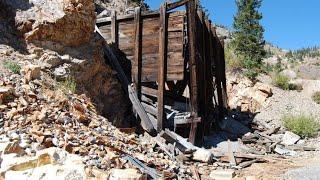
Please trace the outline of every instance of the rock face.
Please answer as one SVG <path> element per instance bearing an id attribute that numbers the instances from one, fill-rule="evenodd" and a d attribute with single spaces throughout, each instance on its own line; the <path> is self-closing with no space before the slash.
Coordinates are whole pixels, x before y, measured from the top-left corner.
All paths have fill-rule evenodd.
<path id="1" fill-rule="evenodd" d="M 259 82 L 255 83 L 254 83 L 250 80 L 247 78 L 237 74 L 233 74 L 231 75 L 229 74 L 227 80 L 228 78 L 227 85 L 227 89 L 229 102 L 229 107 L 232 109 L 237 109 L 242 111 L 243 112 L 247 112 L 254 113 L 258 112 L 260 108 L 264 105 L 268 97 L 272 96 L 272 91 L 271 86 Z"/>
<path id="2" fill-rule="evenodd" d="M 12 0 L 4 0 L 4 2 L 9 8 L 16 11 L 15 22 L 18 30 L 25 36 L 26 40 L 31 41 L 37 40 L 44 41 L 42 40 L 57 42 L 67 46 L 76 46 L 88 42 L 91 38 L 95 23 L 94 5 L 93 0 L 58 0 L 54 1 L 40 0 L 30 0 L 28 4 L 25 0 L 18 0 L 14 3 L 10 2 Z M 23 7 L 22 4 L 26 4 Z"/>

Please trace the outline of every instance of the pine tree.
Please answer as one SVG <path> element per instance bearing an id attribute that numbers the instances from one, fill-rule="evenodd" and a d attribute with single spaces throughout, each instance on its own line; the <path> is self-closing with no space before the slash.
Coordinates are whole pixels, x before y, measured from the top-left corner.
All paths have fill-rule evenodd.
<path id="1" fill-rule="evenodd" d="M 241 59 L 243 65 L 247 70 L 248 76 L 252 77 L 256 76 L 262 66 L 262 59 L 266 53 L 264 49 L 265 42 L 263 37 L 264 29 L 259 22 L 262 18 L 262 14 L 258 10 L 261 6 L 262 0 L 235 0 L 238 8 L 238 12 L 234 18 L 234 35 L 233 33 L 234 38 L 232 42 L 235 52 Z"/>

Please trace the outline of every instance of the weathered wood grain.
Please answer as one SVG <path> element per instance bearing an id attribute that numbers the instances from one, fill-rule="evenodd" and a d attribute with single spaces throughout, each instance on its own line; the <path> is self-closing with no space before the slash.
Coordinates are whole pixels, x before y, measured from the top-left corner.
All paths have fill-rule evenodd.
<path id="1" fill-rule="evenodd" d="M 159 21 L 160 15 L 158 16 L 153 16 L 146 18 L 141 17 L 142 24 L 142 48 L 142 65 L 141 82 L 148 82 L 157 81 L 158 77 L 158 64 L 156 63 L 159 57 Z M 183 39 L 183 24 L 184 20 L 185 12 L 176 12 L 174 13 L 167 13 L 168 19 L 168 30 L 167 34 L 168 38 L 168 45 L 167 49 L 168 53 L 167 60 L 167 80 L 182 80 L 184 76 L 183 69 L 184 69 L 184 65 L 183 48 L 184 44 Z M 118 22 L 119 40 L 119 48 L 134 65 L 135 49 L 135 24 L 134 19 L 129 19 Z M 102 25 L 99 27 L 105 39 L 107 39 L 107 42 L 111 42 L 111 32 L 110 25 Z M 132 72 L 137 73 L 137 71 L 135 70 Z"/>

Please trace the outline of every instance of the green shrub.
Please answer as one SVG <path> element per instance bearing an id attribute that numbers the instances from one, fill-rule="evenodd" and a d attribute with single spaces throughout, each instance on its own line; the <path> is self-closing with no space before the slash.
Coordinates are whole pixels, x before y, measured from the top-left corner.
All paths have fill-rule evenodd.
<path id="1" fill-rule="evenodd" d="M 302 137 L 311 137 L 316 135 L 318 131 L 320 126 L 318 122 L 315 119 L 315 118 L 301 114 L 302 115 L 292 116 L 294 115 L 288 116 L 286 116 L 282 118 L 284 125 L 287 129 L 298 135 Z"/>
<path id="2" fill-rule="evenodd" d="M 320 104 L 320 91 L 316 92 L 315 92 L 312 97 L 313 100 L 318 104 Z"/>
<path id="3" fill-rule="evenodd" d="M 303 86 L 300 84 L 295 84 L 289 83 L 289 90 L 296 90 L 300 92 L 303 90 Z"/>
<path id="4" fill-rule="evenodd" d="M 245 76 L 252 80 L 253 79 L 254 79 L 259 75 L 258 71 L 251 69 L 247 69 L 244 73 Z"/>
<path id="5" fill-rule="evenodd" d="M 17 63 L 10 61 L 5 61 L 4 63 L 4 67 L 8 69 L 12 72 L 16 74 L 19 74 L 21 69 L 21 66 Z"/>
<path id="6" fill-rule="evenodd" d="M 65 92 L 66 93 L 70 93 L 68 92 L 75 93 L 76 91 L 76 89 L 77 85 L 75 79 L 71 77 L 67 77 L 66 79 L 61 82 L 58 83 L 58 88 Z"/>
<path id="7" fill-rule="evenodd" d="M 290 82 L 289 84 L 290 79 L 286 76 L 282 75 L 278 73 L 273 77 L 273 81 L 276 86 L 284 90 L 290 90 Z"/>

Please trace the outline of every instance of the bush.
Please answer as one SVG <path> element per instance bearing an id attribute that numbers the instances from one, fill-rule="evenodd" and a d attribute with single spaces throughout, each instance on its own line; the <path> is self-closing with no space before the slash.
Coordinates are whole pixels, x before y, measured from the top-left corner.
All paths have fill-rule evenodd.
<path id="1" fill-rule="evenodd" d="M 58 83 L 58 88 L 62 90 L 63 92 L 68 93 L 70 92 L 75 94 L 77 85 L 75 79 L 70 77 L 68 77 L 63 81 Z"/>
<path id="2" fill-rule="evenodd" d="M 259 74 L 256 70 L 248 69 L 244 72 L 244 74 L 245 76 L 252 80 L 256 78 Z"/>
<path id="3" fill-rule="evenodd" d="M 8 69 L 12 72 L 16 74 L 19 74 L 21 69 L 21 66 L 18 64 L 14 62 L 10 61 L 6 61 L 5 63 L 4 61 L 4 67 Z"/>
<path id="4" fill-rule="evenodd" d="M 301 92 L 303 90 L 303 86 L 300 84 L 295 84 L 289 83 L 289 90 L 298 90 L 296 91 Z"/>
<path id="5" fill-rule="evenodd" d="M 298 135 L 302 137 L 311 137 L 317 134 L 318 131 L 320 126 L 318 122 L 312 117 L 301 114 L 301 115 L 296 116 L 290 115 L 292 116 L 286 116 L 282 118 L 285 127 L 289 130 Z"/>
<path id="6" fill-rule="evenodd" d="M 316 92 L 315 92 L 312 97 L 313 100 L 318 104 L 320 104 L 320 91 Z"/>
<path id="7" fill-rule="evenodd" d="M 284 90 L 290 90 L 290 82 L 289 84 L 290 79 L 286 76 L 282 75 L 278 73 L 279 74 L 277 74 L 273 77 L 273 81 L 276 86 Z"/>

